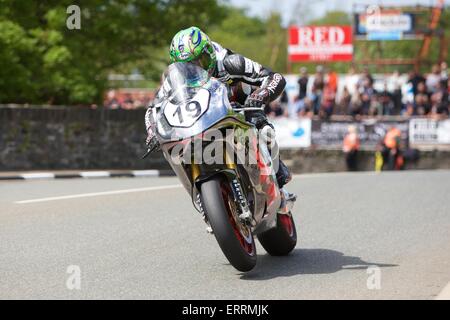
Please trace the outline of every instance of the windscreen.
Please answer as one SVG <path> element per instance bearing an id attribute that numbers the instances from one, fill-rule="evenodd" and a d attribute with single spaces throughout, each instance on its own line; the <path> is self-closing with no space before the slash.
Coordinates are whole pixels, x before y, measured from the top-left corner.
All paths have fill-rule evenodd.
<path id="1" fill-rule="evenodd" d="M 175 140 L 190 137 L 203 132 L 215 123 L 227 115 L 231 108 L 228 99 L 228 95 L 226 87 L 222 83 L 215 79 L 210 77 L 208 73 L 197 65 L 192 63 L 175 63 L 170 65 L 164 74 L 163 81 L 163 88 L 164 100 L 158 112 L 158 132 L 162 139 Z"/>

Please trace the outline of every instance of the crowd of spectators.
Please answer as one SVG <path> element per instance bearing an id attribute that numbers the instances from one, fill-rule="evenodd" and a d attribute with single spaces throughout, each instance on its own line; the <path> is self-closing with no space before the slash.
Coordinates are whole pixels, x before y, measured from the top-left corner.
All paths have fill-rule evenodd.
<path id="1" fill-rule="evenodd" d="M 104 101 L 103 106 L 108 109 L 127 109 L 127 110 L 140 108 L 144 108 L 148 107 L 150 103 L 154 98 L 154 92 L 149 90 L 122 89 L 120 90 L 109 90 L 106 94 Z"/>
<path id="2" fill-rule="evenodd" d="M 346 115 L 355 117 L 366 116 L 396 115 L 409 116 L 448 116 L 450 109 L 449 99 L 450 83 L 448 76 L 448 64 L 444 62 L 439 65 L 434 65 L 430 73 L 425 75 L 412 71 L 408 75 L 396 72 L 388 75 L 372 75 L 366 67 L 358 74 L 354 68 L 350 68 L 347 74 L 339 76 L 331 69 L 317 65 L 315 75 L 308 75 L 306 68 L 301 68 L 297 83 L 297 92 L 291 99 L 287 99 L 286 94 L 266 108 L 266 113 L 273 117 L 280 116 L 301 117 L 318 115 L 322 118 L 328 118 L 332 115 Z"/>
<path id="3" fill-rule="evenodd" d="M 318 116 L 325 119 L 333 115 L 344 115 L 356 117 L 363 116 L 398 115 L 407 116 L 448 116 L 450 112 L 449 94 L 450 88 L 447 63 L 443 62 L 432 67 L 431 72 L 425 75 L 412 71 L 407 74 L 401 74 L 397 72 L 387 75 L 372 75 L 366 67 L 359 74 L 352 66 L 345 75 L 339 75 L 329 68 L 318 65 L 314 74 L 309 75 L 305 67 L 300 69 L 300 74 L 296 82 L 295 94 L 288 95 L 285 90 L 280 98 L 273 102 L 265 108 L 265 112 L 272 117 L 288 116 L 293 117 L 307 117 Z M 132 109 L 148 107 L 154 97 L 154 90 L 132 89 L 108 90 L 105 96 L 103 106 L 108 109 Z"/>

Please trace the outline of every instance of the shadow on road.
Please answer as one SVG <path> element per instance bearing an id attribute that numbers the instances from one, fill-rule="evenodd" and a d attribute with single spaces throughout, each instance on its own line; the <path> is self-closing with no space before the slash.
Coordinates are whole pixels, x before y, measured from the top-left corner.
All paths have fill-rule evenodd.
<path id="1" fill-rule="evenodd" d="M 286 277 L 304 274 L 328 274 L 337 272 L 341 270 L 354 269 L 359 270 L 366 269 L 370 266 L 387 267 L 394 267 L 399 266 L 394 264 L 386 264 L 374 262 L 367 262 L 358 257 L 351 256 L 347 256 L 338 251 L 326 249 L 295 249 L 290 255 L 282 257 L 274 257 L 267 254 L 258 256 L 258 262 L 256 267 L 251 271 L 241 275 L 241 279 L 246 280 L 265 280 L 280 277 Z"/>

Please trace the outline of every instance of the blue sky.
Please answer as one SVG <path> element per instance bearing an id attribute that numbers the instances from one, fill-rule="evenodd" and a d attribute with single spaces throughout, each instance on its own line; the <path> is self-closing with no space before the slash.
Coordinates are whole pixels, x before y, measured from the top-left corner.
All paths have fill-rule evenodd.
<path id="1" fill-rule="evenodd" d="M 343 10 L 348 12 L 352 12 L 354 4 L 381 5 L 385 6 L 394 5 L 398 6 L 405 5 L 416 5 L 418 4 L 427 6 L 434 5 L 438 0 L 365 0 L 361 1 L 351 0 L 270 0 L 226 0 L 234 6 L 247 8 L 250 15 L 265 17 L 272 11 L 278 11 L 282 13 L 284 25 L 288 24 L 292 18 L 297 18 L 301 24 L 307 23 L 307 18 L 315 19 L 322 16 L 329 10 Z M 304 17 L 295 13 L 295 12 L 304 12 Z M 450 5 L 450 0 L 445 0 L 445 5 Z"/>

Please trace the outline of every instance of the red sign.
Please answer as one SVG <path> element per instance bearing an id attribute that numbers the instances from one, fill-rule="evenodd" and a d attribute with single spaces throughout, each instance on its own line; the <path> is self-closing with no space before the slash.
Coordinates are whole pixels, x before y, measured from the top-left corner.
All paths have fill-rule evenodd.
<path id="1" fill-rule="evenodd" d="M 352 26 L 307 26 L 303 27 L 291 26 L 289 29 L 289 42 L 288 49 L 289 61 L 295 62 L 300 61 L 307 61 L 311 62 L 318 61 L 351 61 L 353 55 L 352 30 Z"/>

